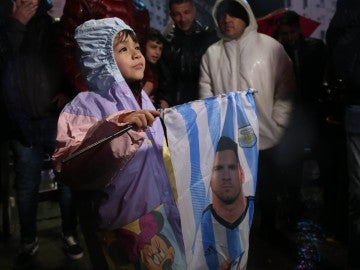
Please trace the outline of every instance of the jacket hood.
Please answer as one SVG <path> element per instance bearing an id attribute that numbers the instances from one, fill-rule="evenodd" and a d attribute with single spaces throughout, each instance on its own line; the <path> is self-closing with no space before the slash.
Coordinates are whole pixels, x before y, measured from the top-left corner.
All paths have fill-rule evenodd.
<path id="1" fill-rule="evenodd" d="M 87 21 L 76 28 L 75 33 L 75 39 L 77 42 L 80 52 L 80 61 L 83 74 L 86 78 L 88 85 L 90 91 L 98 91 L 96 92 L 107 90 L 116 84 L 125 81 L 116 63 L 113 50 L 113 43 L 116 36 L 122 30 L 133 30 L 119 18 L 107 18 L 103 19 L 95 20 L 94 19 Z"/>
<path id="2" fill-rule="evenodd" d="M 246 27 L 244 32 L 242 36 L 246 36 L 249 32 L 257 31 L 258 26 L 256 20 L 256 19 L 250 6 L 246 0 L 233 0 L 233 1 L 237 2 L 242 6 L 243 6 L 247 13 L 249 18 L 249 25 Z M 219 28 L 219 26 L 215 15 L 216 15 L 217 10 L 220 3 L 228 0 L 217 0 L 213 8 L 212 14 L 217 30 L 218 36 L 223 39 L 226 40 L 227 40 L 227 38 L 223 36 Z"/>

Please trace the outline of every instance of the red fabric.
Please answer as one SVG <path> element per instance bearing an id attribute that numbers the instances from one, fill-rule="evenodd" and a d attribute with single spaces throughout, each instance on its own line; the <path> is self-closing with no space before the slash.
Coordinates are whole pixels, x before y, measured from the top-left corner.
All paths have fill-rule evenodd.
<path id="1" fill-rule="evenodd" d="M 145 85 L 145 82 L 149 82 L 153 83 L 153 89 L 151 94 L 153 94 L 157 91 L 159 86 L 158 83 L 158 77 L 156 73 L 152 68 L 150 63 L 148 62 L 146 62 L 146 66 L 145 68 L 143 80 L 142 80 Z"/>
<path id="2" fill-rule="evenodd" d="M 258 28 L 258 32 L 266 34 L 270 36 L 273 36 L 275 31 L 277 27 L 277 22 L 278 18 L 287 10 L 285 8 L 281 8 L 270 13 L 269 14 L 257 19 Z M 300 25 L 303 36 L 308 37 L 313 33 L 320 24 L 320 23 L 311 19 L 307 18 L 303 16 L 300 16 Z"/>
<path id="3" fill-rule="evenodd" d="M 121 19 L 131 27 L 133 28 L 137 35 L 140 42 L 141 43 L 146 40 L 146 36 L 150 23 L 149 14 L 147 10 L 141 11 L 136 10 L 131 0 L 71 0 L 66 2 L 60 22 L 59 27 L 57 47 L 59 55 L 59 61 L 65 77 L 72 88 L 78 92 L 87 90 L 86 82 L 82 76 L 77 62 L 76 49 L 77 51 L 76 44 L 74 37 L 76 27 L 88 20 L 93 19 L 99 19 L 109 17 L 117 17 Z"/>

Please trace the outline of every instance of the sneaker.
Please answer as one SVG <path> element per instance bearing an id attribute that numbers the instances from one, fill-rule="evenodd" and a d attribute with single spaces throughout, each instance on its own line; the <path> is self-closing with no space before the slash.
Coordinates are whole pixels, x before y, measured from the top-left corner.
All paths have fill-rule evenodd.
<path id="1" fill-rule="evenodd" d="M 81 247 L 72 235 L 68 236 L 63 235 L 62 238 L 64 246 L 64 250 L 68 257 L 74 260 L 76 260 L 82 258 L 83 254 L 83 251 Z"/>
<path id="2" fill-rule="evenodd" d="M 22 242 L 20 246 L 19 250 L 15 258 L 15 260 L 14 264 L 15 268 L 28 266 L 33 263 L 33 259 L 36 254 L 37 254 L 39 247 L 38 239 L 37 238 L 32 242 L 28 243 L 26 242 Z"/>

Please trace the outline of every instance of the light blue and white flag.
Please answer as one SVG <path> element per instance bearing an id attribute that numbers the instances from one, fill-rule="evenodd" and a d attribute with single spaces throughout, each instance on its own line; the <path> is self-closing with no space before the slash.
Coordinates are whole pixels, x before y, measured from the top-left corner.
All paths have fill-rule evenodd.
<path id="1" fill-rule="evenodd" d="M 245 269 L 247 260 L 250 228 L 252 221 L 254 209 L 254 197 L 256 188 L 258 157 L 258 123 L 252 89 L 239 92 L 230 92 L 217 96 L 180 105 L 164 110 L 162 117 L 166 126 L 168 142 L 175 179 L 178 198 L 178 205 L 180 213 L 188 269 L 218 269 L 227 260 L 232 260 L 231 269 Z M 235 228 L 226 228 L 220 225 L 207 210 L 212 201 L 212 195 L 210 185 L 210 180 L 217 143 L 222 135 L 228 137 L 238 144 L 238 152 L 240 163 L 244 171 L 245 179 L 243 189 L 248 202 L 246 215 L 242 219 L 241 224 Z M 211 226 L 205 228 L 202 223 L 205 218 Z"/>

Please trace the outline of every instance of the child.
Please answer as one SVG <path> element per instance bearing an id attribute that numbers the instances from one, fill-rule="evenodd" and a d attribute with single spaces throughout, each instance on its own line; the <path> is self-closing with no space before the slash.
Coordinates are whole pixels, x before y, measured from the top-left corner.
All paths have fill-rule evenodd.
<path id="1" fill-rule="evenodd" d="M 143 81 L 143 88 L 155 105 L 160 108 L 169 108 L 169 98 L 166 92 L 171 84 L 171 76 L 166 67 L 164 62 L 161 59 L 162 53 L 166 40 L 161 33 L 161 32 L 154 28 L 150 28 L 147 34 L 147 38 L 145 43 L 144 54 L 146 60 L 146 64 Z"/>
<path id="2" fill-rule="evenodd" d="M 117 17 L 87 21 L 76 29 L 75 37 L 80 49 L 80 60 L 83 72 L 86 77 L 90 91 L 78 94 L 63 110 L 58 120 L 57 148 L 53 156 L 62 177 L 74 188 L 79 189 L 77 198 L 81 208 L 80 222 L 84 225 L 83 230 L 94 269 L 118 268 L 125 269 L 138 269 L 145 266 L 149 269 L 155 269 L 152 265 L 158 264 L 159 269 L 170 265 L 174 269 L 185 269 L 179 214 L 171 187 L 169 177 L 164 163 L 163 154 L 167 153 L 163 131 L 159 116 L 148 96 L 140 87 L 145 67 L 145 61 L 133 30 Z M 72 153 L 116 132 L 129 124 L 134 124 L 135 128 L 105 144 L 89 151 L 61 165 L 62 160 Z"/>

